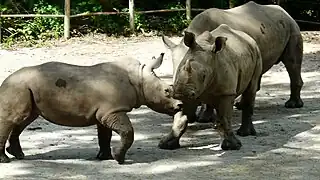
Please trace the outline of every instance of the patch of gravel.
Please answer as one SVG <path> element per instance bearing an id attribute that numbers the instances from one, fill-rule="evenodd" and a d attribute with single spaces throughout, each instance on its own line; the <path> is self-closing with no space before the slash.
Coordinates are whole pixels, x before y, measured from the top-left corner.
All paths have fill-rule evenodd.
<path id="1" fill-rule="evenodd" d="M 220 139 L 216 131 L 212 128 L 212 124 L 190 124 L 181 141 L 182 148 L 172 151 L 159 149 L 157 145 L 161 137 L 169 132 L 172 121 L 170 117 L 152 111 L 144 106 L 129 113 L 132 122 L 135 130 L 135 141 L 127 155 L 126 165 L 119 165 L 114 161 L 98 161 L 94 159 L 98 151 L 96 127 L 73 128 L 54 125 L 40 118 L 35 121 L 21 134 L 21 145 L 27 157 L 23 160 L 14 160 L 8 164 L 0 164 L 0 179 L 117 179 L 244 179 L 313 179 L 318 180 L 320 176 L 319 166 L 320 162 L 320 111 L 319 107 L 320 97 L 320 75 L 319 71 L 320 59 L 320 43 L 319 32 L 303 32 L 304 44 L 304 58 L 302 70 L 302 76 L 305 83 L 301 93 L 305 106 L 299 109 L 287 109 L 282 106 L 289 96 L 289 77 L 282 64 L 276 65 L 263 76 L 261 89 L 257 95 L 254 122 L 258 135 L 254 137 L 238 137 L 242 141 L 243 147 L 238 151 L 222 151 L 217 149 Z M 115 38 L 102 35 L 93 35 L 80 38 L 72 38 L 67 41 L 61 40 L 49 42 L 50 46 L 38 48 L 18 48 L 10 50 L 0 49 L 0 77 L 2 81 L 13 72 L 24 66 L 34 65 L 50 61 L 58 61 L 81 65 L 90 65 L 107 61 L 113 61 L 125 56 L 130 56 L 145 62 L 158 55 L 162 52 L 166 52 L 163 64 L 156 72 L 160 76 L 170 77 L 172 73 L 171 55 L 162 42 L 161 37 L 145 37 Z M 233 122 L 235 131 L 239 126 L 241 113 L 235 109 Z M 119 143 L 119 137 L 115 133 L 112 142 L 114 146 Z M 173 41 L 178 42 L 181 37 L 170 37 Z M 170 82 L 170 78 L 165 78 Z"/>

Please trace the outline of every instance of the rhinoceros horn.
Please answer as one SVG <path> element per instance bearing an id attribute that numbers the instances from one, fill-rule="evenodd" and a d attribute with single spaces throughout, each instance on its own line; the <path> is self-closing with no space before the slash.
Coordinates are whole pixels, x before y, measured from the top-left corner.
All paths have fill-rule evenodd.
<path id="1" fill-rule="evenodd" d="M 188 59 L 185 64 L 184 66 L 184 70 L 190 73 L 192 69 L 191 65 L 191 61 L 192 63 L 193 59 Z"/>
<path id="2" fill-rule="evenodd" d="M 146 64 L 146 65 L 145 69 L 151 72 L 154 70 L 152 69 L 156 69 L 160 67 L 163 61 L 164 53 L 161 53 L 159 57 L 156 59 L 153 55 L 152 60 L 150 63 Z"/>

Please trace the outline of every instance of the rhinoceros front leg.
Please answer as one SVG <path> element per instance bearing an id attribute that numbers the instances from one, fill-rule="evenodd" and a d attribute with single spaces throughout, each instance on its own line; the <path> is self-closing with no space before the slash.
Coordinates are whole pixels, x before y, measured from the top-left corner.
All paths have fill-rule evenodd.
<path id="1" fill-rule="evenodd" d="M 14 126 L 9 138 L 9 146 L 6 148 L 7 152 L 14 156 L 18 159 L 23 159 L 25 156 L 22 150 L 20 143 L 19 137 L 23 130 L 30 124 L 38 117 L 38 114 L 34 113 L 30 113 L 32 114 L 25 120 L 19 124 Z"/>
<path id="2" fill-rule="evenodd" d="M 125 155 L 126 153 L 133 143 L 134 139 L 134 131 L 131 123 L 129 119 L 129 118 L 125 112 L 117 112 L 119 113 L 108 114 L 104 116 L 100 119 L 100 122 L 104 127 L 109 128 L 119 134 L 121 138 L 121 143 L 120 147 L 112 148 L 112 155 L 115 160 L 120 164 L 123 164 L 125 160 Z"/>
<path id="3" fill-rule="evenodd" d="M 218 131 L 223 140 L 221 144 L 221 148 L 224 150 L 238 150 L 240 149 L 242 145 L 240 141 L 236 137 L 232 129 L 231 121 L 233 110 L 233 105 L 235 97 L 233 96 L 222 96 L 221 98 L 220 96 L 216 107 L 217 114 L 216 125 Z"/>
<path id="4" fill-rule="evenodd" d="M 159 148 L 163 149 L 167 149 L 171 150 L 175 149 L 180 148 L 179 140 L 186 130 L 188 122 L 188 119 L 184 112 L 180 111 L 174 115 L 174 119 L 171 132 L 163 138 L 160 141 L 158 145 Z"/>
<path id="5" fill-rule="evenodd" d="M 102 160 L 106 160 L 113 159 L 111 152 L 110 143 L 111 143 L 112 131 L 111 129 L 104 126 L 100 124 L 97 125 L 98 137 L 98 141 L 100 149 L 98 154 L 97 155 L 97 159 Z"/>

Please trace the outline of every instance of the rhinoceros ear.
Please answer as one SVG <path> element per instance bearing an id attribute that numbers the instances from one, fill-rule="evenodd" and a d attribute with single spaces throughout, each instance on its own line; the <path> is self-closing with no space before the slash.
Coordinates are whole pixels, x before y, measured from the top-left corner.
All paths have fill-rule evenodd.
<path id="1" fill-rule="evenodd" d="M 193 59 L 188 59 L 185 64 L 184 66 L 184 70 L 190 73 L 192 69 L 191 65 L 191 61 L 193 61 Z"/>
<path id="2" fill-rule="evenodd" d="M 195 40 L 195 34 L 191 32 L 187 31 L 185 31 L 184 40 L 184 44 L 190 48 L 194 47 L 196 43 Z"/>
<path id="3" fill-rule="evenodd" d="M 215 45 L 213 49 L 214 53 L 216 53 L 220 51 L 225 47 L 227 39 L 227 37 L 218 36 L 215 40 Z"/>
<path id="4" fill-rule="evenodd" d="M 168 37 L 163 35 L 162 38 L 162 40 L 167 48 L 172 49 L 177 46 L 176 44 L 171 41 Z"/>
<path id="5" fill-rule="evenodd" d="M 153 55 L 152 60 L 150 63 L 146 64 L 146 67 L 145 67 L 148 71 L 152 72 L 154 68 L 155 69 L 156 69 L 160 67 L 163 61 L 164 53 L 161 53 L 159 57 L 156 59 Z"/>

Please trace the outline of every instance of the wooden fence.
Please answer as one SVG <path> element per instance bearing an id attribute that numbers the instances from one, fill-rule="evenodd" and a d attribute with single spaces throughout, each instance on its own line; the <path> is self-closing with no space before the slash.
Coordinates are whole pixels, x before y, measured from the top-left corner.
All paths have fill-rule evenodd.
<path id="1" fill-rule="evenodd" d="M 191 0 L 186 0 L 186 9 L 164 9 L 160 10 L 138 11 L 134 11 L 134 0 L 128 0 L 129 4 L 129 12 L 96 12 L 84 13 L 73 15 L 71 15 L 70 4 L 70 0 L 65 0 L 65 10 L 64 15 L 42 14 L 0 14 L 0 18 L 3 17 L 5 18 L 10 17 L 44 17 L 52 18 L 53 17 L 64 18 L 64 38 L 68 39 L 70 36 L 70 19 L 74 17 L 87 16 L 103 15 L 118 14 L 129 14 L 129 22 L 131 31 L 134 32 L 135 28 L 134 19 L 134 15 L 137 14 L 157 13 L 164 12 L 186 11 L 186 17 L 189 21 L 191 18 L 191 11 L 202 11 L 206 9 L 192 9 L 191 6 Z M 0 24 L 0 40 L 1 38 L 1 22 Z"/>
<path id="2" fill-rule="evenodd" d="M 134 32 L 135 28 L 134 19 L 134 15 L 137 14 L 157 13 L 164 12 L 186 11 L 186 17 L 189 21 L 191 18 L 191 11 L 202 11 L 206 9 L 199 9 L 191 8 L 191 0 L 186 0 L 186 8 L 184 9 L 164 9 L 160 10 L 138 11 L 134 11 L 134 0 L 128 0 L 129 5 L 129 12 L 102 12 L 84 13 L 73 15 L 71 15 L 70 4 L 70 0 L 65 0 L 65 11 L 64 15 L 42 14 L 0 14 L 0 18 L 5 17 L 3 18 L 10 17 L 46 17 L 50 18 L 55 17 L 64 18 L 64 38 L 68 39 L 70 36 L 70 19 L 74 17 L 87 16 L 101 15 L 120 14 L 129 14 L 129 22 L 131 31 Z M 301 20 L 295 20 L 298 22 L 310 23 L 313 24 L 320 25 L 320 23 L 316 22 L 307 21 Z M 1 21 L 0 23 L 0 41 L 1 39 Z"/>

